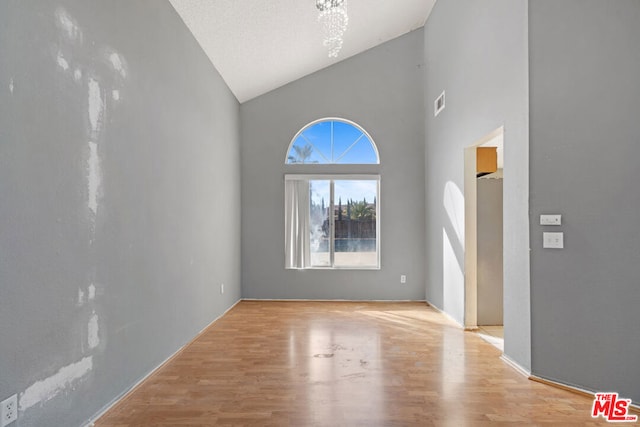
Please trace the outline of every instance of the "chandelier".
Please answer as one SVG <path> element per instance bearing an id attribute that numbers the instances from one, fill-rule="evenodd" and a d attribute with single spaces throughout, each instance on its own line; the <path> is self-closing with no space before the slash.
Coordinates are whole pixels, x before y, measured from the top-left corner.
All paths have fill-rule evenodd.
<path id="1" fill-rule="evenodd" d="M 318 21 L 322 27 L 324 39 L 323 44 L 328 50 L 328 57 L 336 57 L 341 49 L 343 42 L 342 38 L 347 28 L 348 23 L 347 6 L 347 0 L 316 0 L 316 6 L 319 11 Z"/>

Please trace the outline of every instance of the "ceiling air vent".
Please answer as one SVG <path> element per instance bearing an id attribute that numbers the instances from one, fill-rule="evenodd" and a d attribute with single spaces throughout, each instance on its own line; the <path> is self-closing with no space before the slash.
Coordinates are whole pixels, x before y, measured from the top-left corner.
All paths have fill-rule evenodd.
<path id="1" fill-rule="evenodd" d="M 441 95 L 434 101 L 434 117 L 438 116 L 438 115 L 445 107 L 445 92 L 443 91 Z"/>

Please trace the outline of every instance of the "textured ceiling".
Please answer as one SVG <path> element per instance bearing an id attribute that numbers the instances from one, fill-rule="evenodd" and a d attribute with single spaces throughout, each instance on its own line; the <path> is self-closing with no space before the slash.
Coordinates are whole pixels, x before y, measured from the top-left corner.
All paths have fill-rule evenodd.
<path id="1" fill-rule="evenodd" d="M 337 58 L 329 58 L 326 49 L 322 44 L 322 32 L 317 20 L 317 11 L 313 0 L 169 0 L 173 5 L 240 102 L 246 101 L 323 68 L 423 26 L 436 0 L 348 0 L 349 25 L 344 38 L 344 45 Z"/>

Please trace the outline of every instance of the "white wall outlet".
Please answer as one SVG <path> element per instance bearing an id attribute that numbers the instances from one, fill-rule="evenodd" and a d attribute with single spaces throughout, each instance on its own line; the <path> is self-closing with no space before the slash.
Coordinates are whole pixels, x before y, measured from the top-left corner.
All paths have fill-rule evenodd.
<path id="1" fill-rule="evenodd" d="M 563 232 L 543 232 L 543 248 L 556 248 L 563 249 Z"/>
<path id="2" fill-rule="evenodd" d="M 401 284 L 405 284 L 407 280 L 407 279 L 406 275 L 401 275 L 400 278 L 400 282 Z"/>
<path id="3" fill-rule="evenodd" d="M 560 214 L 548 215 L 542 214 L 544 215 L 540 215 L 540 225 L 561 225 L 561 216 Z"/>
<path id="4" fill-rule="evenodd" d="M 2 427 L 6 426 L 10 424 L 17 419 L 18 415 L 17 400 L 17 394 L 14 394 L 0 403 L 0 413 L 1 419 L 0 426 Z"/>
<path id="5" fill-rule="evenodd" d="M 220 294 L 224 294 L 224 283 L 221 283 L 220 286 Z"/>

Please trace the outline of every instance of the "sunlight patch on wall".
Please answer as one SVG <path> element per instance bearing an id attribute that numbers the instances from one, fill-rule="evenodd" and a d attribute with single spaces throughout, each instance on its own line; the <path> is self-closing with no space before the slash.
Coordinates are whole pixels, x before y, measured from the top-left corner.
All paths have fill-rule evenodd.
<path id="1" fill-rule="evenodd" d="M 463 314 L 464 306 L 464 275 L 463 270 L 458 261 L 448 236 L 445 229 L 443 227 L 443 247 L 442 251 L 443 259 L 443 299 L 444 311 L 453 317 L 458 323 L 463 324 L 464 318 Z"/>
<path id="2" fill-rule="evenodd" d="M 465 210 L 464 197 L 461 191 L 456 184 L 451 181 L 448 181 L 445 186 L 443 200 L 443 205 L 460 244 L 464 249 L 465 239 Z"/>

